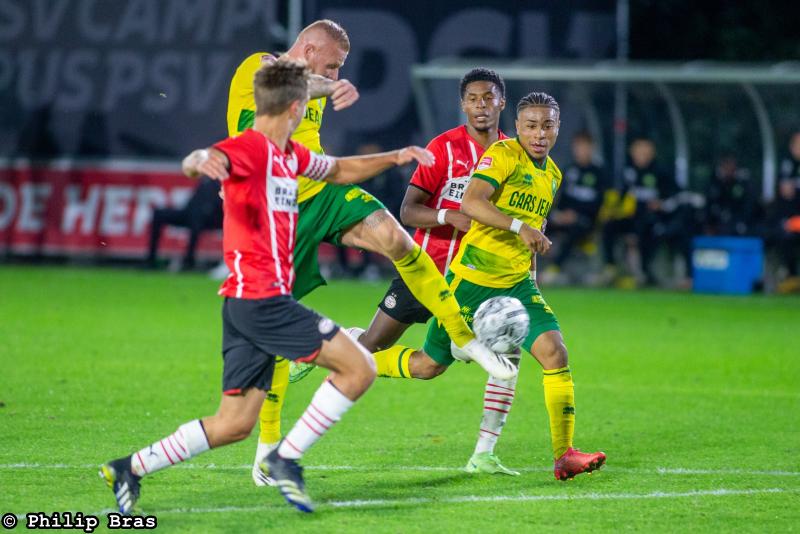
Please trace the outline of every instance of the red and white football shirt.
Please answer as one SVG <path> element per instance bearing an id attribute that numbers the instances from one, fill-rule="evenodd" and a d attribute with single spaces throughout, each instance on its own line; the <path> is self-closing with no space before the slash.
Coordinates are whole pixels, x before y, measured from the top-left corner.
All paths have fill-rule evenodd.
<path id="1" fill-rule="evenodd" d="M 415 186 L 430 194 L 425 206 L 435 209 L 460 209 L 461 202 L 471 176 L 485 150 L 481 144 L 470 136 L 465 125 L 444 132 L 431 140 L 427 147 L 436 157 L 435 165 L 428 167 L 418 166 L 410 181 L 411 185 Z M 417 229 L 413 238 L 433 259 L 440 271 L 444 274 L 458 249 L 460 241 L 464 234 L 449 224 L 427 229 Z M 499 139 L 508 138 L 499 131 Z"/>
<path id="2" fill-rule="evenodd" d="M 224 259 L 231 273 L 219 290 L 220 295 L 237 298 L 258 299 L 290 294 L 294 283 L 293 252 L 296 239 L 296 228 L 298 215 L 297 198 L 297 175 L 301 174 L 313 180 L 320 180 L 330 172 L 334 162 L 333 158 L 313 153 L 302 145 L 290 140 L 285 152 L 263 134 L 249 128 L 236 137 L 232 137 L 212 146 L 227 155 L 230 163 L 229 178 L 223 181 L 224 201 L 223 243 Z"/>

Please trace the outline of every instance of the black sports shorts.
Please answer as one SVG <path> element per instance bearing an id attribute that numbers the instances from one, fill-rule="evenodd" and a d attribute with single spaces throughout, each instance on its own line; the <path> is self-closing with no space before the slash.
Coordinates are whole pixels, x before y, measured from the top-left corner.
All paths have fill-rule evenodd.
<path id="1" fill-rule="evenodd" d="M 426 308 L 415 298 L 401 277 L 393 279 L 384 297 L 378 306 L 382 311 L 395 320 L 405 324 L 421 323 L 422 324 L 426 323 L 432 316 L 431 312 Z"/>
<path id="2" fill-rule="evenodd" d="M 331 340 L 339 330 L 339 326 L 329 319 L 295 301 L 290 295 L 261 299 L 249 299 L 225 298 L 222 311 L 223 327 L 222 353 L 223 359 L 223 374 L 222 385 L 224 394 L 235 395 L 250 387 L 270 390 L 276 355 L 295 361 L 306 362 L 313 360 L 319 353 L 323 340 Z"/>

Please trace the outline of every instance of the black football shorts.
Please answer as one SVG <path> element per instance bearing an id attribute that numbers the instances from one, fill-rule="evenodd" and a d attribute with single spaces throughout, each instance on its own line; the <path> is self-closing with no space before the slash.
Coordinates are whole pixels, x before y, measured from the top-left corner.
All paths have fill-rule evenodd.
<path id="1" fill-rule="evenodd" d="M 260 299 L 249 299 L 225 298 L 222 311 L 223 327 L 222 353 L 223 359 L 223 377 L 222 382 L 224 394 L 235 395 L 250 387 L 266 390 L 270 390 L 276 355 L 298 362 L 310 362 L 318 355 L 324 340 L 331 340 L 339 330 L 339 326 L 329 319 L 295 301 L 290 295 Z"/>
<path id="2" fill-rule="evenodd" d="M 378 305 L 382 311 L 395 320 L 405 324 L 426 323 L 432 316 L 431 312 L 426 308 L 415 298 L 402 278 L 399 277 L 392 280 L 390 286 L 382 300 Z"/>

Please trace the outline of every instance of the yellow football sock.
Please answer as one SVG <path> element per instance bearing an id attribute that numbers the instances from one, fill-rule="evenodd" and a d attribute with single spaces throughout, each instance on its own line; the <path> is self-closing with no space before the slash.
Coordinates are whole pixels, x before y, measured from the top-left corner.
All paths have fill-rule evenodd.
<path id="1" fill-rule="evenodd" d="M 560 457 L 573 443 L 575 416 L 574 385 L 569 367 L 557 368 L 559 369 L 543 370 L 544 397 L 550 421 L 550 428 L 553 451 L 556 459 Z"/>
<path id="2" fill-rule="evenodd" d="M 259 414 L 260 426 L 259 443 L 273 444 L 281 441 L 281 413 L 289 381 L 289 361 L 283 358 L 278 358 L 275 364 L 272 383 L 272 388 L 268 391 Z"/>
<path id="3" fill-rule="evenodd" d="M 399 345 L 396 345 L 385 350 L 373 353 L 373 357 L 376 363 L 377 369 L 377 375 L 381 377 L 406 378 L 412 378 L 409 368 L 409 360 L 414 351 L 412 348 Z"/>
<path id="4" fill-rule="evenodd" d="M 458 346 L 462 346 L 474 339 L 474 335 L 460 313 L 460 307 L 443 277 L 433 261 L 428 254 L 415 244 L 414 249 L 402 258 L 394 262 L 396 269 L 416 299 L 432 313 L 445 329 L 451 339 Z"/>

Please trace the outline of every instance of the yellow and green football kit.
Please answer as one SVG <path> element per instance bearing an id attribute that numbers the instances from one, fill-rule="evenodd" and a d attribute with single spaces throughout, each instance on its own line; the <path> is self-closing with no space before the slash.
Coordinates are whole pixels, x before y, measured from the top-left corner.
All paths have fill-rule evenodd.
<path id="1" fill-rule="evenodd" d="M 297 276 L 292 295 L 298 300 L 326 282 L 320 273 L 317 254 L 320 242 L 328 242 L 337 245 L 341 244 L 341 236 L 349 228 L 377 210 L 384 209 L 384 204 L 358 186 L 339 186 L 298 176 L 298 217 L 297 240 L 294 253 L 294 263 Z M 275 56 L 265 52 L 258 52 L 247 57 L 238 67 L 231 82 L 227 114 L 228 134 L 233 136 L 252 126 L 255 118 L 255 108 L 253 84 L 256 71 L 266 62 L 274 61 Z M 323 153 L 320 138 L 320 129 L 327 98 L 309 100 L 302 120 L 291 137 L 315 153 Z"/>
<path id="2" fill-rule="evenodd" d="M 530 317 L 530 330 L 522 346 L 530 353 L 537 338 L 546 331 L 560 330 L 557 319 L 531 278 L 532 253 L 517 234 L 473 221 L 470 229 L 461 241 L 459 250 L 451 264 L 446 279 L 452 292 L 461 306 L 461 312 L 468 324 L 472 323 L 474 313 L 483 301 L 496 296 L 510 296 L 521 300 Z M 485 152 L 471 179 L 486 181 L 496 189 L 490 200 L 502 212 L 540 230 L 549 212 L 562 178 L 560 170 L 549 156 L 541 165 L 531 158 L 516 138 L 496 142 Z M 572 445 L 574 423 L 574 388 L 569 367 L 543 370 L 544 395 L 549 416 L 553 451 L 557 459 Z M 408 362 L 413 350 L 398 345 L 375 355 L 379 376 L 410 377 Z M 453 362 L 450 339 L 438 321 L 431 321 L 423 349 L 438 364 L 449 365 Z"/>
<path id="3" fill-rule="evenodd" d="M 299 210 L 294 259 L 296 279 L 292 295 L 298 300 L 326 282 L 319 271 L 318 250 L 320 243 L 325 242 L 340 245 L 342 236 L 347 230 L 376 211 L 385 209 L 383 204 L 358 186 L 329 184 L 311 180 L 298 176 L 298 206 Z M 405 256 L 393 262 L 396 268 L 416 298 L 432 312 L 445 326 L 460 346 L 475 338 L 459 312 L 459 306 L 430 256 L 416 245 Z M 274 56 L 264 51 L 249 55 L 239 66 L 231 82 L 227 115 L 229 135 L 235 135 L 254 125 L 255 109 L 253 84 L 256 72 L 265 62 L 274 61 Z M 277 443 L 280 439 L 280 415 L 288 382 L 289 362 L 279 357 L 276 361 L 271 389 L 268 393 L 260 414 L 261 426 L 260 443 Z M 311 150 L 321 153 L 320 130 L 326 98 L 309 100 L 302 121 L 291 137 Z"/>

